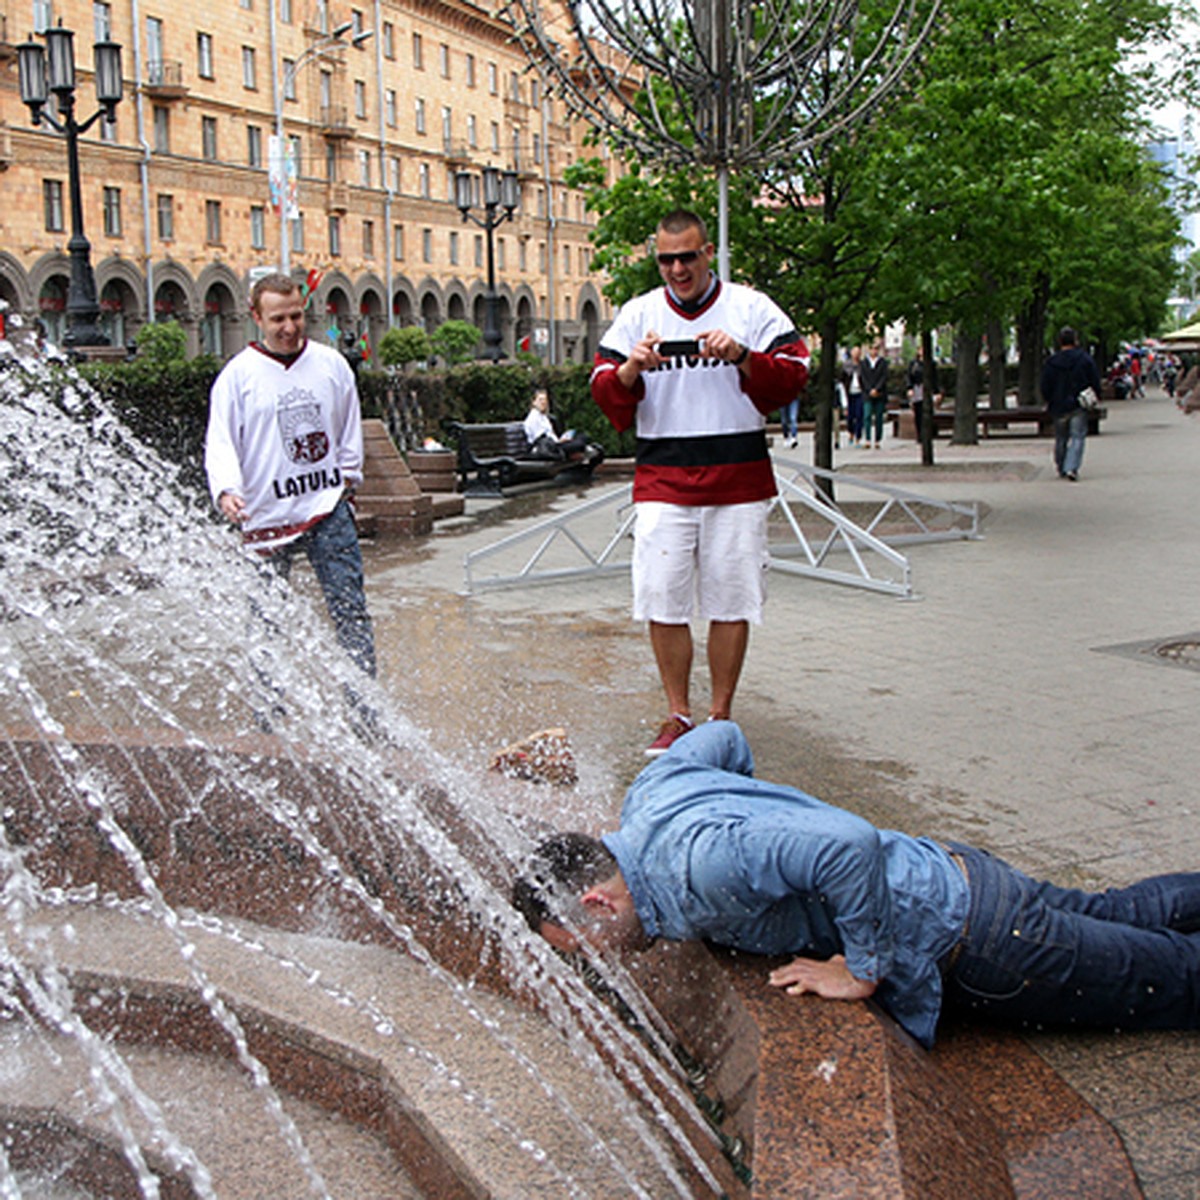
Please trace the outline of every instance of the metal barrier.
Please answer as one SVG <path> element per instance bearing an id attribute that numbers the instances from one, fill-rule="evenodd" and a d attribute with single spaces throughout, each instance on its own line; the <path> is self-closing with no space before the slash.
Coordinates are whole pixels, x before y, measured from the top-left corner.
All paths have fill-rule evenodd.
<path id="1" fill-rule="evenodd" d="M 908 598 L 914 597 L 909 560 L 894 546 L 980 537 L 977 505 L 943 501 L 875 482 L 777 458 L 776 479 L 779 490 L 768 519 L 772 570 Z M 626 484 L 465 555 L 465 590 L 469 594 L 491 589 L 555 582 L 627 571 L 630 567 L 633 523 L 632 484 Z M 835 479 L 841 498 L 832 504 L 816 484 L 823 477 Z M 480 567 L 491 560 L 499 564 L 493 574 L 482 575 Z M 844 553 L 850 562 L 834 566 L 829 561 L 832 555 Z"/>

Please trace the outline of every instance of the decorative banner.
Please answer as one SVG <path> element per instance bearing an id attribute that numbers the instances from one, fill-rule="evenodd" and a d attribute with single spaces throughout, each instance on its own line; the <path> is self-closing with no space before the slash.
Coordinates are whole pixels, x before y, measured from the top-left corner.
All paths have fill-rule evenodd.
<path id="1" fill-rule="evenodd" d="M 282 205 L 284 209 L 283 215 L 287 219 L 295 219 L 299 216 L 297 172 L 293 142 L 288 138 L 281 139 L 276 135 L 270 135 L 268 142 L 268 155 L 270 202 L 275 213 L 279 214 Z"/>

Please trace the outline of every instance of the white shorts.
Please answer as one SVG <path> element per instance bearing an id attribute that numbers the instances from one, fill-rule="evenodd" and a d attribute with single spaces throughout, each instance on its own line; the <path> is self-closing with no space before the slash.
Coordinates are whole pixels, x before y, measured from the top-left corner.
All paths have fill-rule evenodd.
<path id="1" fill-rule="evenodd" d="M 695 613 L 704 621 L 744 621 L 761 625 L 769 561 L 766 521 L 770 499 L 733 505 L 685 506 L 653 501 L 637 503 L 632 566 L 634 619 L 667 624 L 688 624 Z"/>

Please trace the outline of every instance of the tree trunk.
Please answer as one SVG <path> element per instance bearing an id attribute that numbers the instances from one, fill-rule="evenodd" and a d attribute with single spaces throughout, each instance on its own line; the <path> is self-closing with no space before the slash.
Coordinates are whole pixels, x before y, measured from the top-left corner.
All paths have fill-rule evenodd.
<path id="1" fill-rule="evenodd" d="M 1006 354 L 1006 347 L 1004 323 L 997 315 L 988 319 L 987 327 L 989 407 L 1000 410 L 1006 406 L 1005 364 Z"/>
<path id="2" fill-rule="evenodd" d="M 917 431 L 918 441 L 921 448 L 921 460 L 923 466 L 934 466 L 934 426 L 933 413 L 939 392 L 937 364 L 934 351 L 932 330 L 925 329 L 921 335 L 921 339 L 924 368 L 925 403 L 920 407 L 923 418 Z"/>
<path id="3" fill-rule="evenodd" d="M 833 470 L 834 394 L 837 381 L 839 323 L 836 317 L 827 317 L 822 325 L 820 351 L 815 381 L 814 399 L 815 403 L 814 466 L 827 470 Z M 817 487 L 832 503 L 833 497 L 833 485 L 830 479 L 818 478 Z"/>
<path id="4" fill-rule="evenodd" d="M 1045 330 L 1049 297 L 1049 278 L 1042 272 L 1037 277 L 1029 300 L 1017 317 L 1017 328 L 1019 363 L 1018 386 L 1018 403 L 1023 406 L 1041 403 L 1038 396 L 1038 382 L 1044 356 Z"/>
<path id="5" fill-rule="evenodd" d="M 958 330 L 955 337 L 956 380 L 954 429 L 952 438 L 953 444 L 974 445 L 978 443 L 978 398 L 980 375 L 978 360 L 983 339 L 979 333 Z"/>

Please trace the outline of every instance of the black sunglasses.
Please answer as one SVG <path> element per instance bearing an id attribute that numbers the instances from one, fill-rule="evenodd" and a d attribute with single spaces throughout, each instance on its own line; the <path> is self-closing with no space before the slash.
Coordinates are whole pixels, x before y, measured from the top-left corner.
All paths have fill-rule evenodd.
<path id="1" fill-rule="evenodd" d="M 660 267 L 668 267 L 675 263 L 686 265 L 693 263 L 700 257 L 701 251 L 696 250 L 674 253 L 660 253 L 656 255 L 657 262 Z"/>

